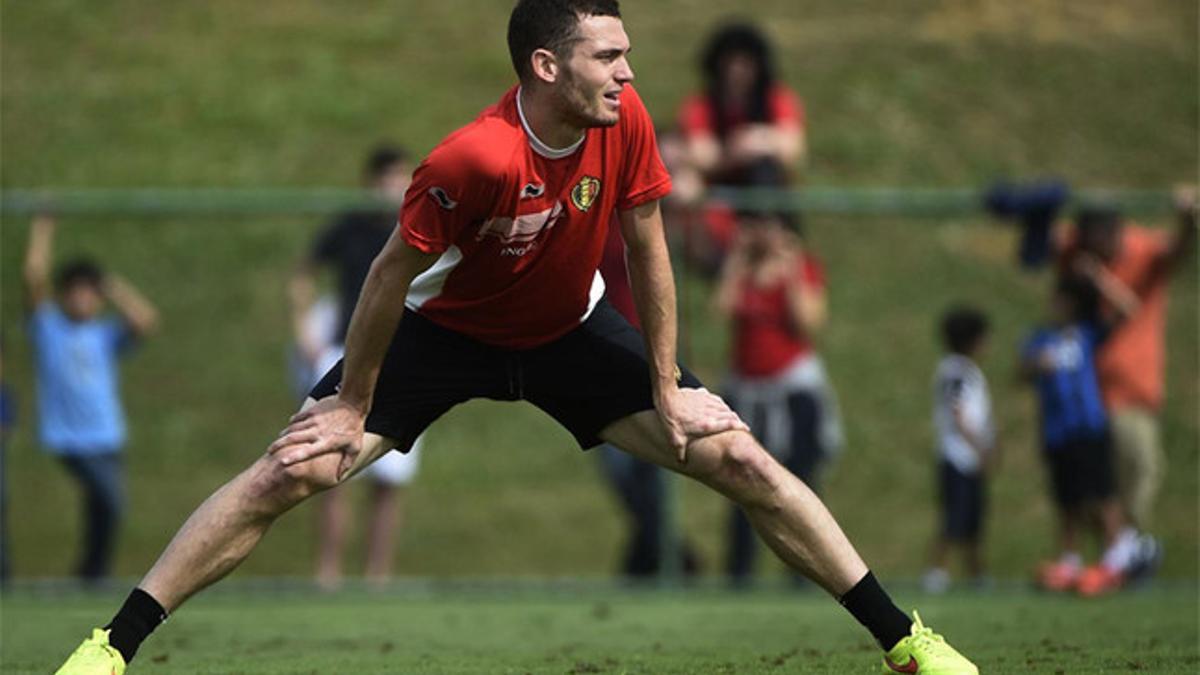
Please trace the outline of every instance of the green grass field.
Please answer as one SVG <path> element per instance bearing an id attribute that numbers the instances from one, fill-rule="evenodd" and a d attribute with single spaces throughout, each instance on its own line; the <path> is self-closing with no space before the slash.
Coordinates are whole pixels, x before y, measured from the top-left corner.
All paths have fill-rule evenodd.
<path id="1" fill-rule="evenodd" d="M 539 674 L 574 675 L 589 673 L 664 675 L 878 672 L 878 654 L 866 633 L 833 603 L 817 592 L 765 591 L 734 595 L 717 591 L 641 592 L 590 588 L 508 591 L 486 586 L 473 589 L 411 589 L 369 594 L 362 590 L 330 595 L 263 589 L 226 589 L 202 598 L 174 617 L 140 649 L 136 663 L 138 673 L 306 673 Z M 1173 589 L 1131 593 L 1093 601 L 1038 595 L 1022 591 L 953 594 L 929 600 L 901 592 L 900 600 L 918 604 L 925 623 L 946 634 L 987 673 L 1194 673 L 1200 666 L 1194 584 Z M 2 667 L 4 673 L 48 673 L 99 617 L 107 616 L 116 598 L 21 592 L 5 598 Z"/>

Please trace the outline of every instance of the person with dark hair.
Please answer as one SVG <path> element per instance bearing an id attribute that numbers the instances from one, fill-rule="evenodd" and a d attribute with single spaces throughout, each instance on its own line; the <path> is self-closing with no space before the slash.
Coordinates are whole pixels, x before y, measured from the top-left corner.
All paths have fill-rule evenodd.
<path id="1" fill-rule="evenodd" d="M 364 165 L 363 183 L 391 208 L 353 211 L 337 215 L 317 236 L 312 248 L 294 272 L 289 287 L 296 350 L 301 366 L 303 395 L 343 356 L 345 339 L 354 307 L 373 261 L 385 245 L 396 225 L 396 212 L 411 182 L 412 168 L 407 150 L 394 144 L 381 143 L 370 152 Z M 364 471 L 371 484 L 366 531 L 366 579 L 379 584 L 390 578 L 394 554 L 396 530 L 404 517 L 404 491 L 415 477 L 419 465 L 420 439 L 408 453 L 388 452 Z M 319 498 L 318 529 L 317 582 L 324 588 L 336 588 L 342 579 L 342 558 L 350 509 L 345 489 L 325 491 Z M 336 299 L 331 303 L 336 313 L 331 330 L 321 330 L 324 303 L 319 303 L 316 292 L 318 272 L 327 269 L 336 276 Z"/>
<path id="2" fill-rule="evenodd" d="M 778 79 L 773 49 L 766 35 L 753 24 L 736 22 L 721 24 L 709 38 L 700 55 L 703 89 L 683 99 L 678 115 L 678 124 L 683 141 L 682 161 L 670 167 L 676 186 L 671 224 L 685 232 L 685 254 L 705 275 L 716 275 L 737 234 L 737 221 L 735 211 L 720 201 L 701 202 L 707 186 L 743 187 L 763 184 L 763 173 L 772 175 L 781 167 L 784 178 L 777 187 L 788 187 L 792 174 L 804 159 L 806 150 L 806 119 L 802 100 Z"/>
<path id="3" fill-rule="evenodd" d="M 724 264 L 714 302 L 717 312 L 732 325 L 732 369 L 722 390 L 733 409 L 748 422 L 752 433 L 777 460 L 816 492 L 823 465 L 842 448 L 842 432 L 835 395 L 813 341 L 828 319 L 824 266 L 804 240 L 796 213 L 744 208 L 738 215 L 738 238 Z M 736 587 L 750 584 L 758 545 L 749 521 L 741 510 L 732 509 L 725 570 Z M 777 186 L 783 175 L 763 176 L 764 186 Z"/>
<path id="4" fill-rule="evenodd" d="M 1050 322 L 1034 331 L 1023 345 L 1021 363 L 1023 376 L 1036 387 L 1040 408 L 1042 448 L 1059 521 L 1057 558 L 1038 567 L 1037 582 L 1044 589 L 1054 591 L 1076 590 L 1085 595 L 1095 595 L 1118 589 L 1135 566 L 1143 562 L 1138 530 L 1127 523 L 1116 493 L 1114 470 L 1107 418 L 1096 373 L 1094 355 L 1113 324 L 1100 324 L 1091 319 L 1100 293 L 1117 308 L 1116 323 L 1138 312 L 1138 298 L 1127 288 L 1096 265 L 1082 275 L 1065 277 L 1057 281 L 1050 305 Z M 1078 543 L 1080 530 L 1093 522 L 1104 553 L 1098 565 L 1084 569 Z"/>
<path id="5" fill-rule="evenodd" d="M 687 141 L 690 163 L 710 184 L 743 185 L 751 183 L 755 166 L 763 162 L 776 163 L 791 172 L 804 157 L 806 121 L 803 103 L 797 95 L 778 80 L 773 50 L 766 36 L 754 25 L 738 22 L 721 25 L 708 40 L 701 57 L 704 90 L 683 100 L 679 115 L 679 125 Z"/>
<path id="6" fill-rule="evenodd" d="M 940 324 L 940 331 L 945 353 L 936 370 L 933 382 L 934 413 L 933 418 L 939 458 L 937 480 L 940 490 L 941 521 L 939 531 L 932 546 L 930 567 L 923 579 L 924 590 L 935 593 L 943 592 L 949 587 L 951 578 L 947 565 L 952 546 L 961 549 L 969 576 L 974 584 L 983 583 L 986 578 L 982 547 L 986 502 L 985 471 L 997 451 L 991 400 L 986 379 L 977 362 L 986 348 L 989 324 L 985 315 L 974 307 L 960 306 L 945 312 Z"/>
<path id="7" fill-rule="evenodd" d="M 126 424 L 119 391 L 118 358 L 128 353 L 132 345 L 156 329 L 158 311 L 133 286 L 116 275 L 103 272 L 95 262 L 81 258 L 65 263 L 55 276 L 55 300 L 50 297 L 49 281 L 55 223 L 48 215 L 34 218 L 24 264 L 25 295 L 29 314 L 28 328 L 35 356 L 40 443 L 47 452 L 59 458 L 83 490 L 83 543 L 75 573 L 88 584 L 100 581 L 109 576 L 114 544 L 121 517 L 124 488 L 123 447 L 126 440 Z M 102 315 L 106 300 L 117 310 L 117 318 Z"/>
<path id="8" fill-rule="evenodd" d="M 676 361 L 676 296 L 658 203 L 672 187 L 659 155 L 649 114 L 631 84 L 630 45 L 615 0 L 519 0 L 509 17 L 509 45 L 519 82 L 469 124 L 446 137 L 417 168 L 401 210 L 399 226 L 372 265 L 348 329 L 345 358 L 323 378 L 266 453 L 198 508 L 106 628 L 97 628 L 62 669 L 65 674 L 121 671 L 144 638 L 190 596 L 225 576 L 247 556 L 275 519 L 309 496 L 335 486 L 394 448 L 405 452 L 427 426 L 453 407 L 474 398 L 530 402 L 570 431 L 582 449 L 608 442 L 633 455 L 688 475 L 736 501 L 782 559 L 821 585 L 876 637 L 892 669 L 930 673 L 978 673 L 976 668 L 938 636 L 895 606 L 819 499 L 757 444 L 737 415 Z M 610 225 L 622 228 L 632 291 L 643 332 L 639 333 L 606 301 L 598 267 Z"/>

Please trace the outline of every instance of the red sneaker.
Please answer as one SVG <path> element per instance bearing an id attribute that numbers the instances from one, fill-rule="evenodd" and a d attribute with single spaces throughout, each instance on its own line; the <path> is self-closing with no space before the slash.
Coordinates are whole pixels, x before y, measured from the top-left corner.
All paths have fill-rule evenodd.
<path id="1" fill-rule="evenodd" d="M 1094 597 L 1107 594 L 1118 590 L 1123 586 L 1125 579 L 1123 574 L 1114 571 L 1102 565 L 1095 565 L 1085 569 L 1078 579 L 1077 590 L 1079 594 L 1086 597 Z"/>

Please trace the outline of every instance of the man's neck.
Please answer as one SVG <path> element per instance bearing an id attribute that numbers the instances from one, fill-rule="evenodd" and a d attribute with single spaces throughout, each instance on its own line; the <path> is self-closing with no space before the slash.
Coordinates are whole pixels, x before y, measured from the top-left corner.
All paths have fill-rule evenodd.
<path id="1" fill-rule="evenodd" d="M 518 89 L 518 103 L 529 132 L 543 145 L 554 150 L 565 150 L 578 143 L 583 138 L 585 131 L 566 122 L 554 115 L 551 107 L 542 98 L 525 86 Z"/>

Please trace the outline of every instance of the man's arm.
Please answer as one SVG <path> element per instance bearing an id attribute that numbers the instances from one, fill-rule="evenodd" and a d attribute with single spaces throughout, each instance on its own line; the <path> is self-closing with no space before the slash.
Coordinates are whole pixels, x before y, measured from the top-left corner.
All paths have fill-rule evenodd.
<path id="1" fill-rule="evenodd" d="M 658 202 L 654 200 L 621 212 L 619 217 L 628 252 L 627 259 L 632 293 L 646 342 L 654 401 L 657 411 L 680 462 L 686 461 L 686 446 L 690 439 L 734 429 L 749 430 L 746 426 L 718 397 L 701 390 L 680 390 L 678 386 L 676 359 L 676 341 L 677 335 L 675 287 Z"/>
<path id="2" fill-rule="evenodd" d="M 49 295 L 50 279 L 50 264 L 55 226 L 54 218 L 42 213 L 33 218 L 24 262 L 23 277 L 27 309 L 31 311 L 38 307 Z"/>
<path id="3" fill-rule="evenodd" d="M 135 335 L 139 337 L 145 337 L 155 331 L 158 325 L 158 312 L 155 306 L 140 292 L 130 283 L 116 274 L 110 274 L 105 276 L 104 285 L 106 296 L 129 326 Z"/>
<path id="4" fill-rule="evenodd" d="M 397 230 L 373 262 L 353 314 L 347 336 L 341 386 L 337 394 L 326 398 L 292 418 L 288 427 L 268 449 L 268 453 L 281 453 L 282 464 L 291 465 L 331 452 L 342 452 L 344 456 L 339 469 L 339 477 L 349 469 L 360 450 L 365 420 L 371 407 L 376 382 L 389 345 L 404 312 L 404 301 L 412 280 L 436 261 L 439 255 L 425 253 L 405 243 Z"/>
<path id="5" fill-rule="evenodd" d="M 371 406 L 376 382 L 386 353 L 404 311 L 404 302 L 413 279 L 426 270 L 439 258 L 438 254 L 425 253 L 404 242 L 396 230 L 372 264 L 354 311 L 347 333 L 344 367 L 339 399 L 357 410 L 365 417 Z"/>

